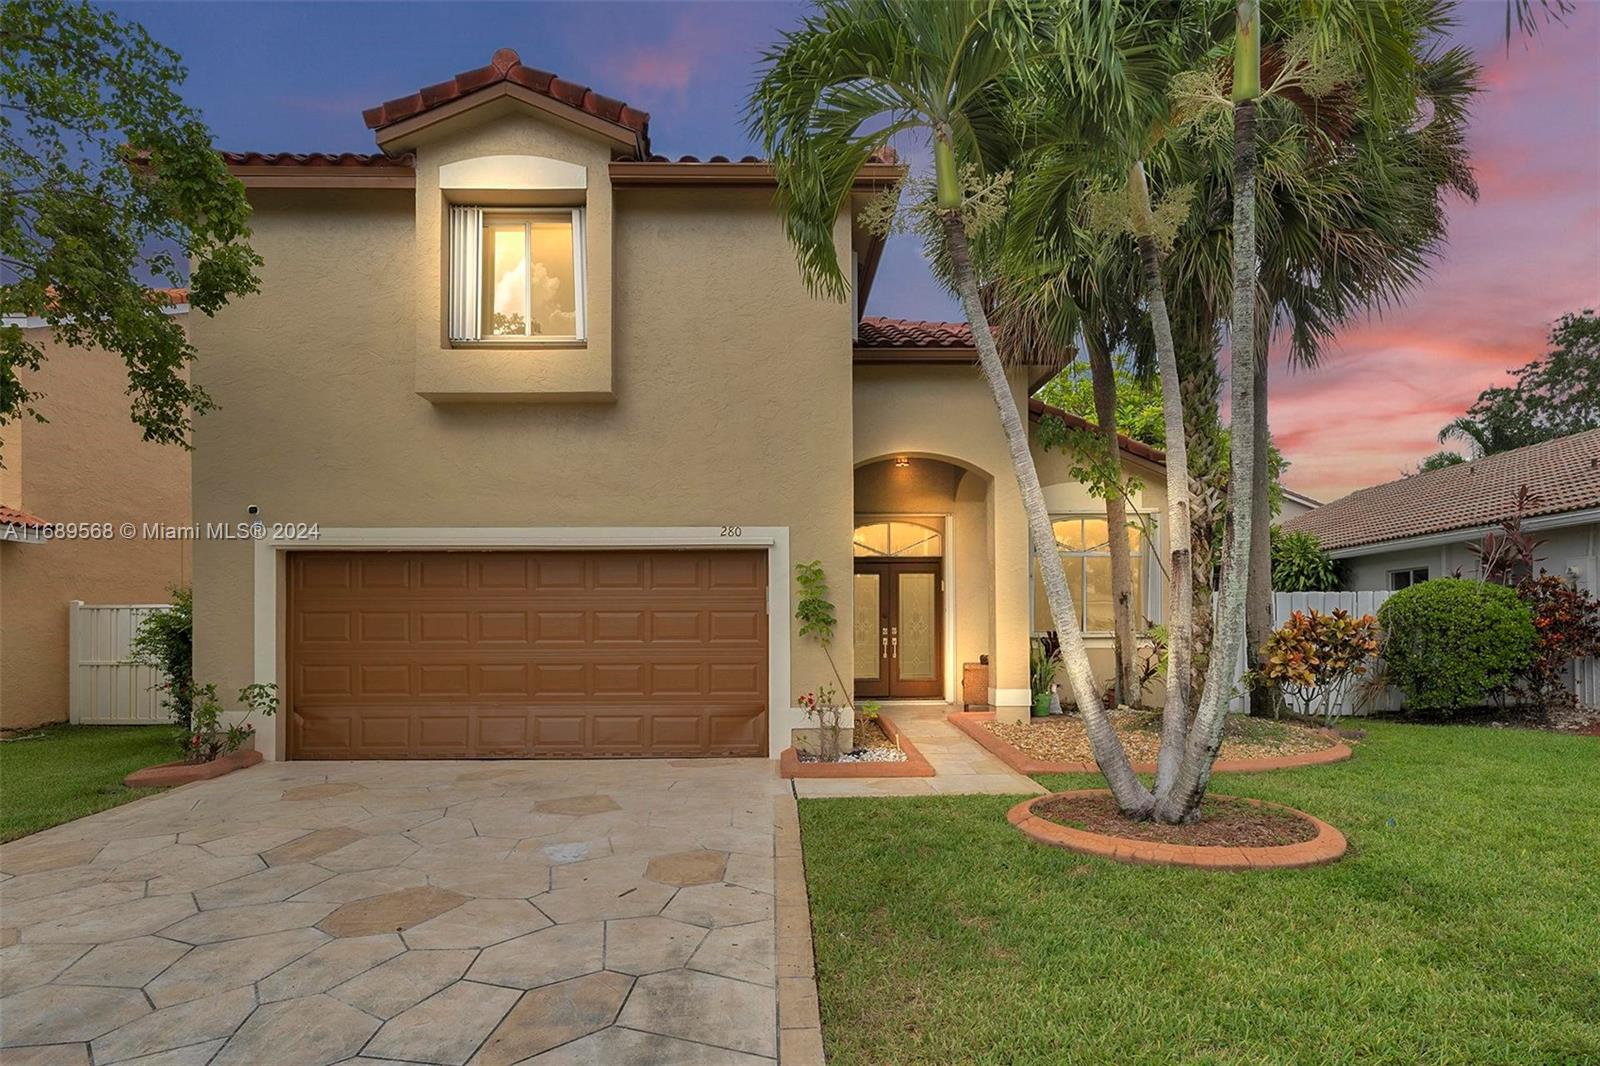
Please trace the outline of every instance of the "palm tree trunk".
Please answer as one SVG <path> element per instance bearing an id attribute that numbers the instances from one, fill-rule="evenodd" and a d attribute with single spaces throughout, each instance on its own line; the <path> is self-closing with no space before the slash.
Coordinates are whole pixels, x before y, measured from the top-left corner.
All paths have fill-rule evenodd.
<path id="1" fill-rule="evenodd" d="M 1166 437 L 1168 586 L 1167 595 L 1168 664 L 1161 742 L 1157 760 L 1156 795 L 1160 796 L 1176 775 L 1184 748 L 1188 722 L 1191 666 L 1194 644 L 1190 489 L 1182 394 L 1176 351 L 1164 292 L 1159 249 L 1149 233 L 1150 198 L 1142 162 L 1135 162 L 1129 178 L 1140 235 L 1138 241 L 1146 298 L 1150 308 L 1162 388 L 1162 403 Z"/>
<path id="2" fill-rule="evenodd" d="M 1252 515 L 1246 607 L 1246 663 L 1249 671 L 1257 671 L 1261 664 L 1260 652 L 1271 633 L 1273 623 L 1270 532 L 1271 514 L 1270 507 L 1271 477 L 1269 451 L 1270 435 L 1268 420 L 1268 357 L 1265 330 L 1257 334 L 1258 355 L 1254 385 L 1255 423 L 1251 495 Z M 1256 685 L 1249 689 L 1250 714 L 1258 718 L 1272 715 L 1272 691 L 1265 686 Z"/>
<path id="3" fill-rule="evenodd" d="M 1124 749 L 1101 704 L 1059 553 L 1030 448 L 1029 437 L 996 347 L 980 297 L 964 225 L 958 210 L 941 211 L 957 291 L 973 332 L 979 362 L 996 403 L 1028 521 L 1031 540 L 1060 642 L 1063 662 L 1094 756 L 1121 809 L 1130 816 L 1147 817 L 1155 800 L 1133 772 Z"/>
<path id="4" fill-rule="evenodd" d="M 1133 575 L 1126 506 L 1122 493 L 1113 491 L 1106 494 L 1106 505 L 1113 601 L 1115 688 L 1118 703 L 1137 707 L 1141 697 L 1136 680 L 1135 605 L 1133 601 Z M 1103 335 L 1091 327 L 1084 330 L 1085 346 L 1088 352 L 1097 422 L 1109 455 L 1120 473 L 1121 466 L 1116 417 L 1116 379 L 1110 351 Z"/>
<path id="5" fill-rule="evenodd" d="M 1231 333 L 1231 464 L 1228 507 L 1229 522 L 1218 602 L 1219 622 L 1200 703 L 1178 772 L 1169 789 L 1159 797 L 1154 814 L 1159 821 L 1177 823 L 1194 820 L 1205 793 L 1221 741 L 1243 638 L 1253 507 L 1250 497 L 1254 464 L 1256 340 L 1255 124 L 1256 102 L 1254 95 L 1238 96 L 1250 86 L 1236 72 L 1234 113 L 1233 294 Z M 1244 25 L 1247 13 L 1257 15 L 1253 0 L 1240 0 L 1240 53 L 1244 53 Z M 1255 89 L 1259 91 L 1259 41 L 1257 20 Z"/>

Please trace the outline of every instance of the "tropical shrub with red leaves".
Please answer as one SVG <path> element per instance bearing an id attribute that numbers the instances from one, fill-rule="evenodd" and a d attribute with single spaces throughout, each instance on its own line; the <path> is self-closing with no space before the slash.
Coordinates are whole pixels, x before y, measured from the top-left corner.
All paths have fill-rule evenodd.
<path id="1" fill-rule="evenodd" d="M 1517 594 L 1531 609 L 1536 637 L 1534 656 L 1525 671 L 1525 684 L 1529 694 L 1538 706 L 1548 709 L 1552 701 L 1568 693 L 1565 672 L 1572 661 L 1600 654 L 1600 601 L 1560 577 L 1540 571 L 1537 577 L 1524 578 L 1517 586 Z"/>
<path id="2" fill-rule="evenodd" d="M 1262 666 L 1250 679 L 1253 683 L 1274 685 L 1285 699 L 1294 701 L 1303 715 L 1318 714 L 1330 724 L 1352 682 L 1366 671 L 1378 648 L 1378 622 L 1370 613 L 1356 618 L 1347 611 L 1338 608 L 1329 614 L 1297 611 L 1269 637 L 1262 650 Z"/>

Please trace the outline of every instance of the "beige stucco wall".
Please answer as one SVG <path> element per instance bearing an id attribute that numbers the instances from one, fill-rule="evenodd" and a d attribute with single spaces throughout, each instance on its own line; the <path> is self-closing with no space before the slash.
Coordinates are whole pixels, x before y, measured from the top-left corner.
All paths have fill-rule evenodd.
<path id="1" fill-rule="evenodd" d="M 109 539 L 54 539 L 47 543 L 0 543 L 0 727 L 17 728 L 67 719 L 69 668 L 68 602 L 74 599 L 92 603 L 166 603 L 168 587 L 189 579 L 191 543 L 143 537 L 143 524 L 186 525 L 189 521 L 189 453 L 176 446 L 148 444 L 130 419 L 126 369 L 120 357 L 98 350 L 80 350 L 54 345 L 42 328 L 29 334 L 46 339 L 47 360 L 38 372 L 24 375 L 29 388 L 42 394 L 38 406 L 49 422 L 20 422 L 8 427 L 1 456 L 7 468 L 0 485 L 0 503 L 24 509 L 54 523 L 111 523 L 116 533 Z M 130 522 L 140 529 L 130 538 L 119 527 Z"/>
<path id="2" fill-rule="evenodd" d="M 820 559 L 832 576 L 851 572 L 851 324 L 847 306 L 815 300 L 803 288 L 767 191 L 712 190 L 619 191 L 611 234 L 616 298 L 611 329 L 615 403 L 436 404 L 416 394 L 415 367 L 420 339 L 436 335 L 438 296 L 432 277 L 419 277 L 414 199 L 411 193 L 257 192 L 253 243 L 264 259 L 262 292 L 195 326 L 200 381 L 223 405 L 201 423 L 193 475 L 197 520 L 239 521 L 252 503 L 266 522 L 317 522 L 330 527 L 784 526 L 794 559 Z M 196 548 L 197 674 L 229 691 L 253 678 L 253 548 L 247 543 L 204 542 Z M 788 629 L 796 691 L 828 675 L 821 651 L 797 637 L 792 619 L 773 619 L 774 640 Z M 508 139 L 534 141 L 539 118 L 520 131 L 485 125 L 452 141 L 452 153 L 503 151 Z M 439 163 L 425 144 L 419 151 L 419 190 Z M 852 670 L 848 644 L 834 650 L 842 671 Z M 573 151 L 574 161 L 598 167 L 597 157 Z"/>

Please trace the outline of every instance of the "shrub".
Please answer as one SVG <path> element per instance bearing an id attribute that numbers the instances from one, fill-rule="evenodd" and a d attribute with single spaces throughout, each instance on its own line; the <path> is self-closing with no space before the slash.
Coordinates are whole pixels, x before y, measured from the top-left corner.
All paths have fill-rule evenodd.
<path id="1" fill-rule="evenodd" d="M 195 695 L 193 673 L 193 590 L 182 585 L 171 588 L 171 609 L 148 615 L 140 624 L 132 640 L 131 648 L 135 659 L 160 670 L 165 676 L 163 704 L 176 723 L 186 730 L 190 729 Z"/>
<path id="2" fill-rule="evenodd" d="M 1525 681 L 1529 694 L 1540 708 L 1548 710 L 1555 701 L 1570 694 L 1567 688 L 1566 668 L 1575 660 L 1600 654 L 1600 602 L 1566 580 L 1540 571 L 1539 576 L 1526 578 L 1517 585 L 1517 594 L 1530 608 L 1537 637 L 1535 650 L 1526 672 Z"/>
<path id="3" fill-rule="evenodd" d="M 1367 665 L 1378 646 L 1376 620 L 1369 614 L 1356 618 L 1338 608 L 1330 614 L 1294 611 L 1289 620 L 1272 633 L 1262 650 L 1260 672 L 1249 681 L 1274 685 L 1287 698 L 1294 699 L 1304 715 L 1321 714 L 1329 726 L 1352 682 L 1367 671 Z"/>
<path id="4" fill-rule="evenodd" d="M 1404 691 L 1409 712 L 1447 717 L 1465 708 L 1486 705 L 1516 682 L 1533 660 L 1536 638 L 1531 611 L 1512 588 L 1470 580 L 1442 579 L 1423 582 L 1394 594 L 1378 609 L 1387 681 Z"/>
<path id="5" fill-rule="evenodd" d="M 238 699 L 246 708 L 243 718 L 225 726 L 221 720 L 225 712 L 214 683 L 194 687 L 189 717 L 190 727 L 182 743 L 188 762 L 203 763 L 236 751 L 255 734 L 255 726 L 248 720 L 255 712 L 269 718 L 276 715 L 279 704 L 275 685 L 256 683 L 240 688 Z"/>
<path id="6" fill-rule="evenodd" d="M 1271 567 L 1272 587 L 1274 591 L 1291 592 L 1334 591 L 1341 586 L 1340 566 L 1324 552 L 1314 534 L 1302 531 L 1284 531 L 1275 525 L 1271 530 Z"/>

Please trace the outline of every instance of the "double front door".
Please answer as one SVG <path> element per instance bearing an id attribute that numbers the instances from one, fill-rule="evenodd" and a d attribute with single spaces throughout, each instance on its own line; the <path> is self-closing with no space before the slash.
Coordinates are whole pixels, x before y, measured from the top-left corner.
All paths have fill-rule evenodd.
<path id="1" fill-rule="evenodd" d="M 859 698 L 941 698 L 943 691 L 941 664 L 943 601 L 942 560 L 894 560 L 859 558 L 855 562 L 854 595 L 855 695 Z"/>

